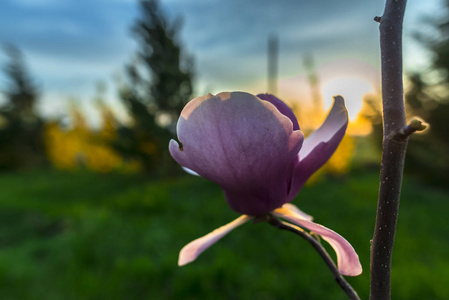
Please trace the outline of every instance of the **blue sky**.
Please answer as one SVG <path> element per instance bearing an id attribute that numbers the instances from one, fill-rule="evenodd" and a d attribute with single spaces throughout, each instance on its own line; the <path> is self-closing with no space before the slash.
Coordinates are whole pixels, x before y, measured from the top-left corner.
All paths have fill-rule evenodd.
<path id="1" fill-rule="evenodd" d="M 322 84 L 331 92 L 344 93 L 346 89 L 334 91 L 336 85 L 355 85 L 341 78 L 358 78 L 360 86 L 374 89 L 378 85 L 379 73 L 378 26 L 372 19 L 383 12 L 384 1 L 372 0 L 175 0 L 162 0 L 161 4 L 170 17 L 183 16 L 184 22 L 181 37 L 187 52 L 195 57 L 197 94 L 235 90 L 242 90 L 255 93 L 266 91 L 266 49 L 268 35 L 275 33 L 279 35 L 279 95 L 290 102 L 307 98 L 308 94 L 302 62 L 302 55 L 309 53 L 313 54 Z M 117 112 L 121 113 L 115 82 L 123 73 L 124 64 L 132 59 L 137 46 L 130 32 L 130 27 L 138 14 L 137 1 L 128 0 L 1 0 L 0 5 L 0 43 L 6 42 L 15 44 L 24 52 L 29 68 L 42 92 L 39 108 L 47 116 L 59 116 L 68 110 L 69 99 L 74 99 L 88 114 L 91 121 L 95 123 L 99 116 L 92 108 L 96 83 L 101 81 L 107 84 L 106 101 L 114 106 Z M 409 0 L 404 28 L 405 40 L 404 53 L 406 71 L 425 66 L 427 60 L 426 53 L 411 40 L 410 35 L 419 27 L 424 16 L 436 16 L 441 0 Z M 356 112 L 359 99 L 348 99 L 348 107 Z M 0 77 L 0 88 L 5 82 L 4 78 Z M 0 63 L 4 62 L 4 56 L 0 54 Z"/>

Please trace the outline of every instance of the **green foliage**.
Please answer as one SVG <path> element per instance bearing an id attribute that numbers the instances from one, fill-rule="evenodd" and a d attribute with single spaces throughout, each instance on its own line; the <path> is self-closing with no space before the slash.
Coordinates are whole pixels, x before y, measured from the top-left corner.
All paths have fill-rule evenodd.
<path id="1" fill-rule="evenodd" d="M 411 110 L 411 114 L 421 116 L 426 122 L 430 124 L 430 129 L 422 134 L 413 135 L 410 140 L 407 155 L 406 171 L 411 171 L 420 175 L 430 182 L 442 185 L 446 184 L 446 175 L 449 174 L 449 158 L 447 154 L 449 151 L 449 143 L 447 137 L 447 133 L 449 130 L 449 124 L 446 119 L 449 114 L 449 89 L 448 89 L 449 77 L 449 1 L 445 0 L 444 16 L 432 24 L 437 38 L 431 38 L 427 36 L 421 37 L 422 43 L 432 52 L 433 61 L 429 71 L 419 74 L 413 74 L 409 76 L 410 82 L 410 87 L 406 96 L 406 100 Z M 427 77 L 431 78 L 426 80 Z"/>
<path id="2" fill-rule="evenodd" d="M 149 80 L 145 80 L 145 75 L 139 74 L 139 64 L 137 66 L 135 74 L 146 94 L 148 103 L 156 107 L 158 111 L 166 114 L 170 117 L 175 117 L 170 121 L 175 121 L 184 106 L 190 98 L 192 91 L 192 85 L 191 81 L 193 76 L 192 61 L 191 57 L 183 57 L 182 48 L 178 39 L 178 34 L 181 28 L 181 23 L 179 18 L 171 24 L 160 8 L 158 0 L 147 0 L 140 2 L 141 14 L 141 18 L 134 24 L 133 31 L 140 45 L 140 50 L 138 53 L 138 58 L 141 65 L 149 76 Z"/>
<path id="3" fill-rule="evenodd" d="M 126 105 L 129 112 L 133 118 L 133 123 L 131 126 L 121 125 L 117 127 L 117 138 L 111 142 L 113 147 L 126 158 L 133 159 L 137 159 L 141 164 L 143 171 L 147 172 L 152 171 L 163 166 L 169 166 L 173 165 L 173 161 L 168 152 L 168 145 L 172 135 L 168 129 L 162 127 L 157 124 L 155 116 L 150 113 L 146 105 L 140 101 L 136 93 L 129 91 L 122 91 L 121 98 Z"/>
<path id="4" fill-rule="evenodd" d="M 429 40 L 429 48 L 433 51 L 434 55 L 434 59 L 433 68 L 444 70 L 441 80 L 447 83 L 449 82 L 449 26 L 449 0 L 445 0 L 443 3 L 444 7 L 444 11 L 445 15 L 436 22 L 435 26 L 437 30 L 439 35 L 439 39 L 433 42 Z"/>
<path id="5" fill-rule="evenodd" d="M 346 299 L 323 262 L 309 244 L 292 234 L 278 230 L 264 223 L 247 224 L 237 229 L 203 254 L 196 262 L 181 268 L 177 266 L 177 257 L 180 249 L 189 242 L 236 218 L 236 214 L 229 209 L 220 188 L 201 178 L 189 176 L 165 179 L 153 179 L 115 174 L 65 173 L 36 171 L 29 173 L 13 173 L 1 175 L 0 204 L 0 294 L 2 299 L 242 299 Z M 405 181 L 393 261 L 393 299 L 449 299 L 449 290 L 445 281 L 449 277 L 447 255 L 449 230 L 446 219 L 448 191 L 430 189 L 417 182 Z M 317 184 L 303 189 L 294 203 L 315 217 L 315 221 L 334 229 L 350 241 L 359 254 L 365 271 L 361 276 L 348 279 L 363 298 L 367 298 L 369 285 L 369 241 L 372 235 L 377 197 L 378 172 L 357 171 L 343 179 L 325 179 Z"/>
<path id="6" fill-rule="evenodd" d="M 426 122 L 430 124 L 430 128 L 422 134 L 415 134 L 410 138 L 407 156 L 406 171 L 413 171 L 429 181 L 435 183 L 442 185 L 446 184 L 445 174 L 449 174 L 449 158 L 447 154 L 449 151 L 449 143 L 447 139 L 447 133 L 449 130 L 449 124 L 446 117 L 449 116 L 449 99 L 440 99 L 430 91 L 437 86 L 430 86 L 423 81 L 420 75 L 416 74 L 411 77 L 412 87 L 406 95 L 406 99 L 412 109 L 413 113 L 423 117 Z"/>
<path id="7" fill-rule="evenodd" d="M 35 107 L 37 99 L 37 92 L 33 82 L 27 71 L 22 54 L 18 48 L 11 45 L 4 48 L 6 53 L 9 57 L 9 61 L 4 67 L 4 73 L 9 81 L 4 93 L 7 103 L 2 107 L 0 107 L 0 169 L 15 169 L 31 167 L 42 164 L 45 160 L 45 151 L 43 139 L 43 134 L 44 126 L 43 122 L 36 112 Z"/>
<path id="8" fill-rule="evenodd" d="M 178 39 L 178 34 L 181 28 L 181 23 L 177 20 L 171 24 L 162 11 L 157 0 L 140 1 L 140 17 L 135 23 L 132 29 L 139 45 L 136 61 L 127 66 L 127 83 L 121 89 L 121 97 L 134 123 L 130 125 L 122 125 L 118 130 L 119 138 L 114 145 L 117 150 L 129 157 L 138 158 L 146 171 L 153 170 L 160 165 L 169 165 L 174 161 L 168 158 L 168 142 L 174 134 L 176 121 L 183 107 L 190 99 L 192 92 L 192 81 L 193 75 L 192 58 L 186 56 L 182 51 L 182 47 Z"/>

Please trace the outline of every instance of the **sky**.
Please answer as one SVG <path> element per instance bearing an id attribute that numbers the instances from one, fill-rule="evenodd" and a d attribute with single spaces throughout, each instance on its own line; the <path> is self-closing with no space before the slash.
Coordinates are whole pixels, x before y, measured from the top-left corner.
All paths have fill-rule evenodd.
<path id="1" fill-rule="evenodd" d="M 290 103 L 297 101 L 309 101 L 311 92 L 307 82 L 303 59 L 304 55 L 312 55 L 320 81 L 325 107 L 330 107 L 332 94 L 345 95 L 350 116 L 354 117 L 362 105 L 360 98 L 363 93 L 378 90 L 380 76 L 378 24 L 373 21 L 374 16 L 382 16 L 384 0 L 161 0 L 161 6 L 171 20 L 181 15 L 184 20 L 180 37 L 186 53 L 194 57 L 196 73 L 195 86 L 197 95 L 237 90 L 258 93 L 267 91 L 267 40 L 270 35 L 276 34 L 279 40 L 278 96 Z M 39 111 L 48 117 L 60 117 L 67 113 L 71 102 L 78 103 L 92 124 L 99 124 L 99 115 L 92 103 L 97 94 L 96 87 L 100 81 L 106 86 L 105 101 L 112 106 L 119 116 L 125 116 L 117 92 L 117 79 L 123 76 L 125 64 L 134 58 L 137 45 L 130 29 L 139 14 L 137 1 L 131 0 L 1 0 L 0 5 L 0 43 L 13 43 L 23 51 L 30 72 L 40 90 Z M 421 27 L 425 17 L 432 18 L 437 17 L 442 0 L 408 0 L 404 27 L 404 69 L 408 71 L 424 68 L 429 62 L 429 54 L 410 37 Z M 6 85 L 4 76 L 0 76 L 0 89 Z M 0 53 L 0 64 L 4 64 L 5 56 Z"/>

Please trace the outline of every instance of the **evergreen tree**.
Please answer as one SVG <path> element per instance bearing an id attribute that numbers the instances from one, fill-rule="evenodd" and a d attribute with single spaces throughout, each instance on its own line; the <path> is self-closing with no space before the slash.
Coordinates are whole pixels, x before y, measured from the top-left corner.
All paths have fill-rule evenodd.
<path id="1" fill-rule="evenodd" d="M 449 172 L 449 141 L 447 138 L 447 132 L 449 132 L 449 123 L 446 121 L 449 116 L 449 0 L 444 1 L 444 16 L 433 24 L 436 37 L 421 36 L 420 40 L 432 54 L 433 59 L 429 70 L 421 74 L 413 74 L 409 76 L 410 86 L 409 90 L 406 95 L 406 100 L 412 114 L 422 116 L 424 120 L 430 124 L 429 130 L 423 134 L 416 134 L 410 139 L 409 146 L 407 153 L 409 162 L 406 166 L 406 170 L 414 171 L 421 175 L 425 178 L 435 183 L 444 183 Z M 431 79 L 425 80 L 426 77 Z"/>
<path id="2" fill-rule="evenodd" d="M 127 66 L 126 72 L 127 78 L 126 84 L 121 87 L 120 95 L 133 121 L 131 125 L 121 125 L 118 129 L 119 136 L 114 145 L 116 149 L 126 156 L 139 159 L 146 171 L 152 170 L 158 166 L 170 162 L 168 151 L 168 142 L 173 135 L 176 122 L 180 112 L 192 95 L 192 81 L 193 75 L 191 58 L 184 56 L 181 45 L 178 39 L 178 34 L 181 28 L 180 18 L 171 23 L 161 10 L 157 0 L 140 1 L 140 17 L 132 27 L 132 31 L 138 42 L 139 47 L 136 60 Z"/>
<path id="3" fill-rule="evenodd" d="M 3 71 L 10 83 L 3 92 L 7 103 L 2 107 L 0 107 L 0 117 L 3 121 L 0 127 L 0 169 L 15 169 L 35 166 L 41 164 L 45 161 L 45 151 L 43 139 L 43 122 L 36 112 L 35 107 L 38 96 L 37 90 L 26 68 L 22 54 L 19 49 L 11 45 L 5 47 L 5 52 L 9 58 L 9 60 L 4 67 Z"/>
<path id="4" fill-rule="evenodd" d="M 136 68 L 134 73 L 144 92 L 143 99 L 152 109 L 165 114 L 174 122 L 192 94 L 192 78 L 193 74 L 192 65 L 192 59 L 189 57 L 183 57 L 182 48 L 178 39 L 178 33 L 181 28 L 181 22 L 179 18 L 170 24 L 166 17 L 161 10 L 159 6 L 158 0 L 140 1 L 141 12 L 141 16 L 134 26 L 133 31 L 139 43 L 138 59 L 141 68 Z M 147 73 L 142 74 L 137 71 L 142 70 Z"/>
<path id="5" fill-rule="evenodd" d="M 433 67 L 438 70 L 443 71 L 440 75 L 440 83 L 449 83 L 449 0 L 444 0 L 444 9 L 445 15 L 436 23 L 436 27 L 438 34 L 438 39 L 434 42 L 430 41 L 429 48 L 433 51 L 434 55 Z M 446 98 L 446 101 L 449 101 L 449 99 Z"/>

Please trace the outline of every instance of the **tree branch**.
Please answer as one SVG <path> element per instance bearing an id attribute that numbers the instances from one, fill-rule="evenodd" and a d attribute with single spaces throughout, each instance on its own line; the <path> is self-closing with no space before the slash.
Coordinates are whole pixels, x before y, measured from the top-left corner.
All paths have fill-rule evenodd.
<path id="1" fill-rule="evenodd" d="M 370 300 L 386 300 L 391 298 L 391 274 L 392 256 L 398 213 L 404 163 L 408 137 L 412 132 L 423 129 L 421 124 L 414 121 L 406 127 L 405 118 L 405 111 L 403 97 L 402 68 L 402 25 L 407 0 L 387 0 L 383 16 L 375 19 L 380 23 L 380 38 L 382 81 L 382 94 L 384 134 L 379 192 L 376 221 L 371 249 L 371 277 Z"/>
<path id="2" fill-rule="evenodd" d="M 407 125 L 400 129 L 399 130 L 399 131 L 394 134 L 393 138 L 400 139 L 404 139 L 409 137 L 412 133 L 425 130 L 428 126 L 425 124 L 420 120 L 416 118 L 415 118 Z"/>
<path id="3" fill-rule="evenodd" d="M 308 242 L 310 243 L 323 259 L 330 270 L 336 281 L 347 295 L 349 299 L 354 300 L 360 300 L 356 292 L 340 273 L 337 267 L 323 246 L 311 235 L 302 229 L 292 224 L 285 222 L 281 221 L 276 217 L 270 214 L 266 216 L 267 222 L 271 225 L 282 230 L 286 230 L 294 233 L 304 238 Z"/>

